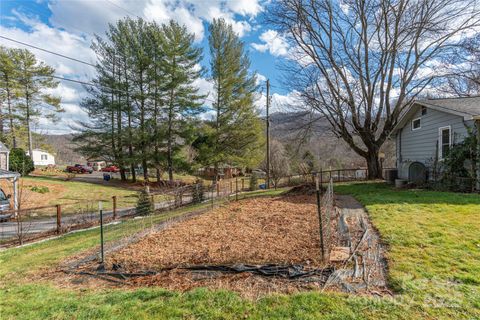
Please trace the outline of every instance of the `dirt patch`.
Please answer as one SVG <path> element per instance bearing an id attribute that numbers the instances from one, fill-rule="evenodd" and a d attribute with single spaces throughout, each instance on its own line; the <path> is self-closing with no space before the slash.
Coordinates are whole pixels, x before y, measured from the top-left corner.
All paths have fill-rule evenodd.
<path id="1" fill-rule="evenodd" d="M 53 201 L 58 199 L 66 190 L 65 186 L 53 183 L 43 182 L 21 181 L 19 185 L 20 189 L 20 200 L 23 205 L 23 208 L 37 207 L 50 205 Z M 0 186 L 6 194 L 13 194 L 13 188 L 12 184 L 6 181 L 0 181 Z M 43 193 L 34 191 L 31 191 L 42 188 L 43 186 L 49 189 Z"/>

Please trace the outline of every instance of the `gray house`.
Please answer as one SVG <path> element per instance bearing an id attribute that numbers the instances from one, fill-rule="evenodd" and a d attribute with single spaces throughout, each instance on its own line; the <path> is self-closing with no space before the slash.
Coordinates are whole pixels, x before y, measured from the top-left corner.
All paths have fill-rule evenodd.
<path id="1" fill-rule="evenodd" d="M 422 100 L 412 103 L 400 119 L 392 134 L 396 142 L 396 154 L 398 173 L 399 178 L 411 181 L 417 179 L 421 174 L 429 169 L 435 159 L 442 160 L 452 145 L 462 142 L 469 132 L 467 128 L 471 128 L 480 135 L 476 129 L 480 127 L 480 97 L 469 97 L 467 98 L 453 98 Z"/>

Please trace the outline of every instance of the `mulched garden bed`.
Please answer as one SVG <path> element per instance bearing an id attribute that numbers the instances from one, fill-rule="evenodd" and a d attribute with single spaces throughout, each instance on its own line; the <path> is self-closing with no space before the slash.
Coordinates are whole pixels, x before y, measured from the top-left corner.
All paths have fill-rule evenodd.
<path id="1" fill-rule="evenodd" d="M 326 263 L 321 259 L 319 241 L 318 218 L 315 196 L 295 193 L 276 197 L 256 198 L 234 202 L 170 225 L 166 228 L 148 233 L 138 239 L 107 254 L 105 269 L 98 269 L 98 262 L 89 261 L 73 268 L 65 268 L 66 264 L 72 266 L 71 260 L 52 272 L 48 272 L 45 276 L 55 280 L 59 285 L 78 287 L 123 287 L 156 286 L 174 290 L 189 290 L 196 287 L 222 288 L 236 291 L 247 297 L 256 297 L 273 292 L 289 293 L 301 290 L 322 290 L 327 282 L 330 288 L 341 288 L 337 280 L 333 284 L 331 279 L 336 267 L 342 263 Z M 337 223 L 332 223 L 332 234 L 337 235 Z M 254 268 L 248 272 L 236 272 L 245 268 Z M 271 270 L 284 270 L 277 274 Z M 360 240 L 353 238 L 352 243 Z M 339 241 L 335 235 L 334 242 Z"/>

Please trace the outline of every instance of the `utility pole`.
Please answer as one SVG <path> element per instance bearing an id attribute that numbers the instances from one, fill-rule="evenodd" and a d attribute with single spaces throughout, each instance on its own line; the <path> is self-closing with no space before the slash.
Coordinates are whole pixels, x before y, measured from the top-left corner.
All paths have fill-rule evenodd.
<path id="1" fill-rule="evenodd" d="M 267 79 L 266 84 L 266 149 L 267 147 L 266 154 L 266 163 L 267 167 L 266 174 L 266 188 L 269 189 L 270 187 L 270 134 L 269 130 L 270 125 L 269 118 L 270 96 L 270 84 L 269 79 Z"/>

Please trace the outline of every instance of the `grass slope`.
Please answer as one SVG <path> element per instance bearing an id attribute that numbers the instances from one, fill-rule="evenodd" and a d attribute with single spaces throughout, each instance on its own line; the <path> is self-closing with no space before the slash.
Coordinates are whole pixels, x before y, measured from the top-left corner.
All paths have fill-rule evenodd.
<path id="1" fill-rule="evenodd" d="M 184 293 L 168 291 L 157 288 L 148 288 L 136 290 L 119 290 L 75 291 L 57 288 L 50 283 L 40 282 L 31 283 L 25 279 L 28 274 L 42 268 L 52 267 L 65 257 L 97 245 L 98 229 L 65 236 L 59 239 L 27 247 L 0 252 L 0 318 L 5 319 L 175 319 L 348 319 L 452 319 L 474 319 L 480 317 L 479 262 L 479 250 L 480 196 L 420 191 L 395 191 L 379 184 L 339 185 L 336 191 L 353 194 L 367 207 L 374 223 L 390 246 L 388 254 L 391 280 L 398 295 L 392 299 L 349 296 L 343 294 L 311 292 L 288 295 L 272 295 L 256 301 L 246 300 L 231 292 L 199 289 Z M 145 221 L 137 220 L 107 228 L 106 239 L 110 241 L 145 228 Z M 275 191 L 255 194 L 274 195 Z M 181 214 L 181 211 L 173 211 L 170 215 Z M 154 222 L 164 218 L 156 217 Z"/>
<path id="2" fill-rule="evenodd" d="M 480 196 L 475 194 L 466 194 L 417 190 L 395 190 L 380 184 L 338 186 L 335 191 L 354 195 L 368 210 L 373 223 L 378 228 L 383 239 L 389 246 L 388 254 L 390 283 L 393 290 L 400 294 L 398 298 L 404 300 L 428 317 L 452 319 L 480 319 Z"/>

